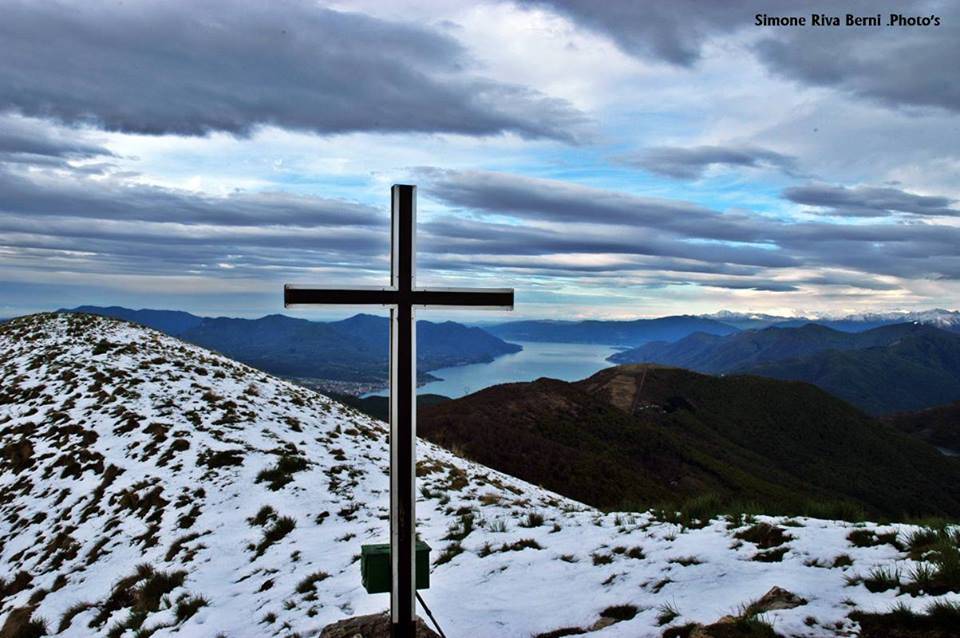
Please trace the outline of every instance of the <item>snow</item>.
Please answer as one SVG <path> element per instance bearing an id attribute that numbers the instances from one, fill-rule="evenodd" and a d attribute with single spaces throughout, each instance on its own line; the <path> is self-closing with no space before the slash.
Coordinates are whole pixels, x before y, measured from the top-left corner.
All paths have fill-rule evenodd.
<path id="1" fill-rule="evenodd" d="M 811 321 L 825 320 L 838 321 L 881 323 L 915 323 L 944 328 L 948 328 L 960 325 L 960 312 L 937 308 L 926 310 L 915 311 L 909 310 L 895 310 L 887 312 L 874 312 L 851 314 L 840 312 L 836 313 L 799 311 L 785 316 L 781 316 L 758 313 L 746 313 L 724 310 L 704 316 L 722 321 L 758 320 L 773 323 L 786 320 L 798 320 L 805 319 Z"/>
<path id="2" fill-rule="evenodd" d="M 117 582 L 145 563 L 158 572 L 187 571 L 183 585 L 171 590 L 141 625 L 156 637 L 314 636 L 330 622 L 387 608 L 388 595 L 367 595 L 360 585 L 359 545 L 387 540 L 389 458 L 386 425 L 310 391 L 135 324 L 85 315 L 41 315 L 14 320 L 0 331 L 0 449 L 28 442 L 33 452 L 19 468 L 8 456 L 0 467 L 0 574 L 31 573 L 31 586 L 2 600 L 0 627 L 13 609 L 35 603 L 34 616 L 46 619 L 51 634 L 67 637 L 106 636 L 112 626 L 127 621 L 130 607 L 122 605 L 96 626 L 97 606 L 79 613 L 58 633 L 64 613 L 78 602 L 103 606 Z M 921 611 L 933 598 L 869 592 L 862 584 L 849 586 L 846 578 L 880 566 L 898 566 L 906 572 L 915 564 L 890 544 L 857 548 L 846 539 L 854 524 L 810 519 L 756 518 L 783 527 L 792 538 L 782 562 L 755 562 L 756 546 L 733 537 L 747 527 L 719 519 L 700 529 L 683 528 L 648 513 L 604 513 L 461 458 L 422 440 L 419 445 L 419 531 L 437 557 L 456 541 L 444 540 L 469 511 L 475 527 L 462 541 L 463 552 L 432 568 L 431 589 L 421 592 L 448 636 L 530 636 L 564 627 L 590 627 L 607 606 L 632 604 L 638 615 L 590 634 L 605 638 L 662 635 L 657 619 L 666 604 L 682 613 L 671 625 L 715 621 L 779 586 L 808 599 L 807 605 L 766 615 L 777 631 L 792 636 L 834 635 L 830 628 L 856 629 L 847 616 L 852 610 L 887 611 L 899 599 Z M 258 555 L 248 547 L 261 542 L 264 528 L 248 522 L 265 505 L 296 520 L 295 529 Z M 308 467 L 275 492 L 256 476 L 275 465 L 283 449 L 307 459 Z M 243 465 L 211 468 L 198 462 L 203 454 L 240 449 Z M 187 593 L 210 602 L 181 623 L 174 614 L 175 602 Z M 296 592 L 298 584 L 317 570 L 330 574 L 306 594 Z M 866 524 L 859 528 L 908 534 L 917 527 Z M 533 539 L 542 549 L 499 550 L 522 539 Z M 853 566 L 830 568 L 839 554 L 849 554 Z M 542 525 L 523 527 L 530 512 L 544 516 Z M 110 466 L 123 470 L 112 482 L 104 480 Z M 630 548 L 641 548 L 644 558 L 630 558 Z M 46 551 L 59 533 L 61 549 Z M 68 472 L 71 460 L 80 463 L 82 472 Z M 170 550 L 177 539 L 186 539 L 180 552 Z M 142 500 L 157 487 L 161 499 Z M 670 562 L 695 556 L 694 565 Z"/>

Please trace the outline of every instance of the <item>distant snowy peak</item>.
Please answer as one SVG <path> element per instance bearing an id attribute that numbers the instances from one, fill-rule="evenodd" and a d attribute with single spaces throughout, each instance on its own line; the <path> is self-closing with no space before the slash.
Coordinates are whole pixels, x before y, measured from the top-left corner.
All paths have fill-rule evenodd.
<path id="1" fill-rule="evenodd" d="M 738 312 L 727 310 L 721 310 L 711 314 L 700 315 L 703 317 L 713 319 L 720 321 L 729 320 L 782 320 L 786 317 L 759 313 L 750 313 Z"/>
<path id="2" fill-rule="evenodd" d="M 950 329 L 960 327 L 960 312 L 937 308 L 933 309 L 917 311 L 900 310 L 884 312 L 845 314 L 819 313 L 800 313 L 788 316 L 723 310 L 710 314 L 700 315 L 704 318 L 712 319 L 742 328 L 755 328 L 773 325 L 788 324 L 795 325 L 806 322 L 815 322 L 827 325 L 835 324 L 839 326 L 846 324 L 869 324 L 873 327 L 881 325 L 897 323 L 917 323 Z"/>
<path id="3" fill-rule="evenodd" d="M 920 311 L 896 311 L 885 313 L 869 313 L 858 315 L 850 315 L 844 318 L 851 321 L 858 321 L 912 322 L 941 327 L 949 327 L 960 326 L 960 311 L 953 311 L 942 309 L 932 309 Z"/>

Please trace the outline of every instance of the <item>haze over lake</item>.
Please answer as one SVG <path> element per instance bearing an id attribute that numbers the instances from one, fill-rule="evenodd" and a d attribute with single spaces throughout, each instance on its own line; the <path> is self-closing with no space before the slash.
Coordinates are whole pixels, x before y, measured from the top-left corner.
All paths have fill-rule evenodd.
<path id="1" fill-rule="evenodd" d="M 617 350 L 608 345 L 529 342 L 512 341 L 524 347 L 522 351 L 498 357 L 492 362 L 431 370 L 430 374 L 441 379 L 421 386 L 418 390 L 419 394 L 431 393 L 457 398 L 496 384 L 534 380 L 541 377 L 547 377 L 570 381 L 578 380 L 589 376 L 601 369 L 615 365 L 604 359 Z M 386 395 L 386 389 L 365 396 Z"/>

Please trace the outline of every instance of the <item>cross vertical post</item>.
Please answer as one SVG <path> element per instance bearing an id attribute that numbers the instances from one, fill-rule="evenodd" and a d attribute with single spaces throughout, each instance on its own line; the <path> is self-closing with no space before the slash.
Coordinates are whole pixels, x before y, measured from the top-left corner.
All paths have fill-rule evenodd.
<path id="1" fill-rule="evenodd" d="M 391 618 L 394 636 L 415 636 L 416 611 L 415 606 L 415 483 L 416 391 L 415 312 L 410 303 L 400 303 L 391 312 L 391 373 L 390 378 L 391 506 L 390 510 L 392 578 L 391 583 Z M 415 284 L 415 186 L 397 185 L 392 188 L 392 286 L 402 294 L 412 292 Z"/>
<path id="2" fill-rule="evenodd" d="M 376 305 L 390 307 L 390 508 L 391 622 L 393 638 L 414 638 L 416 633 L 416 571 L 415 567 L 416 523 L 416 350 L 415 307 L 427 308 L 436 306 L 505 309 L 513 309 L 514 294 L 512 289 L 422 289 L 416 287 L 415 272 L 416 187 L 412 185 L 394 185 L 391 190 L 391 281 L 389 287 L 365 288 L 322 288 L 294 285 L 284 286 L 284 307 L 327 305 L 363 306 Z"/>

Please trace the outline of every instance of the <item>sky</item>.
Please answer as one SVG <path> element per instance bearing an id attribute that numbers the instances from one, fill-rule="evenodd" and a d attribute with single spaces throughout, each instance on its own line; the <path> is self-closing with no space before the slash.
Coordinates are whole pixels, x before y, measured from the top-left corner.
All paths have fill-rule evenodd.
<path id="1" fill-rule="evenodd" d="M 511 287 L 517 289 L 514 315 L 482 318 L 625 318 L 732 311 L 831 314 L 960 306 L 960 81 L 960 2 L 661 2 L 565 0 L 359 0 L 324 3 L 299 0 L 111 1 L 0 0 L 0 317 L 86 304 L 182 309 L 204 315 L 259 316 L 282 311 L 282 284 L 385 285 L 389 271 L 389 187 L 396 182 L 418 186 L 418 284 L 426 286 Z M 758 27 L 755 15 L 806 16 L 818 14 L 881 16 L 880 27 Z M 931 24 L 887 26 L 889 14 L 939 18 Z"/>

